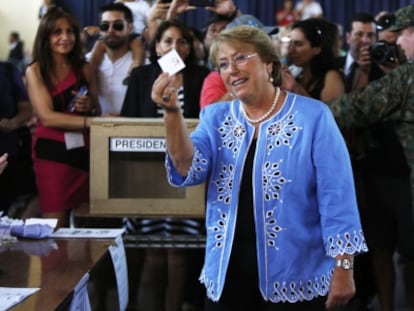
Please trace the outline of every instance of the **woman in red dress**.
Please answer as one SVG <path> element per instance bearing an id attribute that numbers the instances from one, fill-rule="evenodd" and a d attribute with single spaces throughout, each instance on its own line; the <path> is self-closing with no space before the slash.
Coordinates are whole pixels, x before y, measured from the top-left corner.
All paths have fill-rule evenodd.
<path id="1" fill-rule="evenodd" d="M 39 121 L 34 134 L 33 145 L 34 167 L 38 189 L 40 207 L 43 218 L 58 218 L 58 227 L 69 225 L 69 210 L 77 207 L 83 202 L 87 202 L 89 197 L 89 136 L 90 116 L 94 115 L 98 107 L 96 98 L 97 90 L 89 64 L 85 63 L 81 49 L 80 34 L 80 29 L 76 20 L 71 14 L 59 8 L 53 8 L 41 19 L 35 40 L 33 52 L 33 63 L 27 68 L 26 75 L 28 87 L 29 97 Z"/>
<path id="2" fill-rule="evenodd" d="M 275 18 L 279 26 L 288 26 L 292 24 L 296 21 L 294 10 L 294 1 L 292 0 L 284 0 L 283 5 L 283 7 L 278 10 L 277 10 Z"/>

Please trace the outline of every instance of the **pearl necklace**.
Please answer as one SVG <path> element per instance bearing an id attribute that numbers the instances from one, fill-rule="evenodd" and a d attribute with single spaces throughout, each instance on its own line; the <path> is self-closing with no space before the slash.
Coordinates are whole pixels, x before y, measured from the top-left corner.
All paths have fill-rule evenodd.
<path id="1" fill-rule="evenodd" d="M 241 110 L 244 116 L 247 121 L 253 124 L 257 124 L 260 123 L 269 117 L 276 107 L 277 104 L 280 96 L 281 95 L 281 91 L 279 87 L 278 86 L 275 97 L 273 101 L 272 105 L 267 112 L 260 117 L 256 119 L 252 119 L 248 117 L 243 107 L 243 103 L 241 106 Z"/>

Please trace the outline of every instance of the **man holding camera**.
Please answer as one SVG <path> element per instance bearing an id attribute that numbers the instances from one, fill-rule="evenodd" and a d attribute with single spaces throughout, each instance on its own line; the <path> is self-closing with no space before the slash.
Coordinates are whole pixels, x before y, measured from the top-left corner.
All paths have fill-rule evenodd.
<path id="1" fill-rule="evenodd" d="M 377 40 L 376 29 L 376 23 L 374 17 L 367 13 L 357 13 L 349 23 L 346 35 L 346 39 L 349 46 L 349 51 L 345 57 L 339 60 L 338 64 L 342 68 L 346 79 L 345 88 L 347 92 L 363 87 L 369 82 L 382 77 L 384 73 L 376 62 L 372 61 L 370 50 Z"/>
<path id="2" fill-rule="evenodd" d="M 371 143 L 366 152 L 374 156 L 377 161 L 366 162 L 364 168 L 370 173 L 363 176 L 371 178 L 365 193 L 368 203 L 363 207 L 368 209 L 361 212 L 361 219 L 364 227 L 364 212 L 368 221 L 364 229 L 368 246 L 373 257 L 372 263 L 381 310 L 394 310 L 394 289 L 396 276 L 393 258 L 394 252 L 398 251 L 399 261 L 403 266 L 407 308 L 414 308 L 414 239 L 414 206 L 413 202 L 414 186 L 414 29 L 414 5 L 410 5 L 395 11 L 395 20 L 392 26 L 386 30 L 398 33 L 397 45 L 404 51 L 407 61 L 377 80 L 371 82 L 362 88 L 343 95 L 338 98 L 328 102 L 341 128 L 358 127 L 369 127 L 373 130 L 368 133 Z"/>

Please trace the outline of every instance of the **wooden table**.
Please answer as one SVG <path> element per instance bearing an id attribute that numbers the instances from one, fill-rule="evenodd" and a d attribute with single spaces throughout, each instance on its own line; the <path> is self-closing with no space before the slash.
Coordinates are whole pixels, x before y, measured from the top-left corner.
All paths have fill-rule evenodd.
<path id="1" fill-rule="evenodd" d="M 93 270 L 99 269 L 99 263 L 105 256 L 109 256 L 108 247 L 114 240 L 94 239 L 47 239 L 43 240 L 21 240 L 15 244 L 0 247 L 0 287 L 42 288 L 39 291 L 12 309 L 13 311 L 32 310 L 67 310 L 70 305 L 74 288 L 85 274 Z"/>

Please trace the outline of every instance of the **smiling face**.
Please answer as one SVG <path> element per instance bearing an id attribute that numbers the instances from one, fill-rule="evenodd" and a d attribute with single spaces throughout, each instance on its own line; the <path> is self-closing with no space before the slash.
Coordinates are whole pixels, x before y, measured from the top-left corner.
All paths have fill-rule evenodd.
<path id="1" fill-rule="evenodd" d="M 162 35 L 160 41 L 156 43 L 156 51 L 158 56 L 162 56 L 174 49 L 178 52 L 182 60 L 185 60 L 188 56 L 190 52 L 190 46 L 186 39 L 184 38 L 182 33 L 180 29 L 176 27 L 172 26 L 165 30 Z"/>
<path id="2" fill-rule="evenodd" d="M 291 39 L 289 44 L 288 55 L 290 61 L 295 65 L 301 67 L 305 67 L 309 65 L 314 56 L 319 54 L 321 50 L 319 47 L 313 47 L 310 42 L 305 36 L 304 32 L 300 28 L 296 28 L 291 31 L 290 38 Z"/>
<path id="3" fill-rule="evenodd" d="M 233 93 L 237 97 L 247 104 L 251 104 L 258 103 L 261 95 L 265 93 L 265 89 L 272 85 L 269 82 L 269 77 L 272 71 L 272 63 L 267 64 L 262 61 L 259 54 L 252 45 L 236 41 L 231 41 L 221 44 L 217 54 L 217 65 L 220 69 L 220 74 L 229 91 Z"/>
<path id="4" fill-rule="evenodd" d="M 56 25 L 52 33 L 50 34 L 49 39 L 50 46 L 52 53 L 59 54 L 69 54 L 74 47 L 75 46 L 76 38 L 73 27 L 70 24 L 66 18 L 61 18 L 56 21 Z"/>

